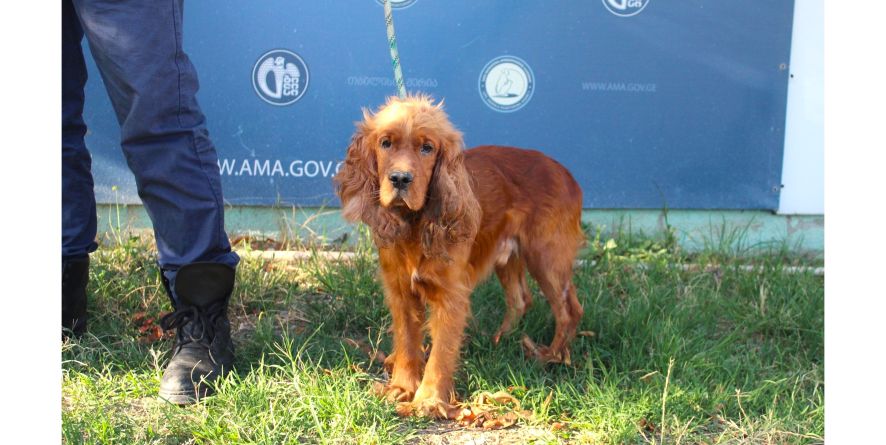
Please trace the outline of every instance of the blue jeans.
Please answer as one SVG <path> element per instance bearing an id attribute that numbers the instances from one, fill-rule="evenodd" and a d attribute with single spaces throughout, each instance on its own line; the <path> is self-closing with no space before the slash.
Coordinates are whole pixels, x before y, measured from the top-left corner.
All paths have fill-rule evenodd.
<path id="1" fill-rule="evenodd" d="M 63 259 L 85 256 L 96 249 L 96 208 L 91 171 L 91 158 L 84 141 L 86 126 L 82 116 L 87 73 L 80 42 L 85 35 L 121 127 L 121 146 L 128 165 L 135 177 L 139 195 L 153 224 L 157 244 L 159 264 L 169 279 L 180 266 L 199 261 L 219 262 L 235 267 L 240 259 L 231 249 L 224 227 L 223 199 L 215 147 L 209 138 L 204 116 L 196 100 L 198 81 L 196 71 L 182 48 L 182 0 L 148 1 L 94 0 L 62 0 L 62 205 L 63 209 L 62 252 Z"/>

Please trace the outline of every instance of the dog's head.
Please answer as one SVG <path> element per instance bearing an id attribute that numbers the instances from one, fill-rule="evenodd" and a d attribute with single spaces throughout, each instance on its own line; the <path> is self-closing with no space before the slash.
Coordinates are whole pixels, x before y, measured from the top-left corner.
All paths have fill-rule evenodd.
<path id="1" fill-rule="evenodd" d="M 337 192 L 342 202 L 344 217 L 351 221 L 360 220 L 370 226 L 378 241 L 387 243 L 410 234 L 411 221 L 420 221 L 421 239 L 426 254 L 440 255 L 446 243 L 460 242 L 475 236 L 479 222 L 479 206 L 473 193 L 463 162 L 464 145 L 461 133 L 450 122 L 440 103 L 435 104 L 428 96 L 410 96 L 404 99 L 391 98 L 374 113 L 364 109 L 364 119 L 356 124 L 357 129 L 348 148 L 344 165 L 335 178 Z"/>

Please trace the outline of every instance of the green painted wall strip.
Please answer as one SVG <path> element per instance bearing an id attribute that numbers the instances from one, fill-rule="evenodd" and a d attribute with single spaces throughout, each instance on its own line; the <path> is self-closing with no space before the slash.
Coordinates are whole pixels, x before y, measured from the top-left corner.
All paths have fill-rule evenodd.
<path id="1" fill-rule="evenodd" d="M 680 245 L 688 251 L 697 251 L 707 247 L 740 242 L 742 248 L 762 247 L 786 244 L 791 250 L 816 253 L 824 252 L 824 215 L 776 215 L 767 211 L 671 210 L 666 213 L 660 210 L 584 210 L 582 221 L 600 227 L 606 237 L 618 233 L 625 235 L 630 233 L 654 236 L 662 234 L 668 226 L 672 227 Z M 226 228 L 232 236 L 243 234 L 259 234 L 281 239 L 297 239 L 310 241 L 339 239 L 345 233 L 351 234 L 354 228 L 342 219 L 337 209 L 257 207 L 237 206 L 226 209 Z M 123 229 L 145 230 L 151 228 L 151 223 L 142 206 L 134 205 L 125 206 L 98 205 L 99 233 Z"/>

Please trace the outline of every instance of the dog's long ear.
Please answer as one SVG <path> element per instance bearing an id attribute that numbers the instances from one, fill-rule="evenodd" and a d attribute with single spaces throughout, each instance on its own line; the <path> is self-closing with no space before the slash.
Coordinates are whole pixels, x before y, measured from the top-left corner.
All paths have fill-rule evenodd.
<path id="1" fill-rule="evenodd" d="M 367 212 L 373 206 L 372 197 L 373 190 L 378 190 L 379 183 L 376 165 L 376 159 L 374 151 L 364 143 L 366 135 L 364 125 L 361 123 L 352 137 L 347 152 L 344 164 L 334 178 L 335 187 L 342 204 L 342 215 L 349 222 L 365 221 Z"/>
<path id="2" fill-rule="evenodd" d="M 473 190 L 464 163 L 464 145 L 461 133 L 454 129 L 448 129 L 444 135 L 442 145 L 439 149 L 422 221 L 422 229 L 421 233 L 423 253 L 428 256 L 448 259 L 447 248 L 450 244 L 459 243 L 471 240 L 476 236 L 480 222 L 480 207 Z"/>
<path id="3" fill-rule="evenodd" d="M 376 155 L 368 136 L 370 132 L 369 124 L 371 117 L 364 111 L 364 121 L 357 124 L 357 129 L 351 140 L 344 163 L 333 179 L 336 191 L 342 203 L 342 216 L 349 222 L 361 221 L 368 225 L 379 244 L 386 245 L 400 235 L 407 225 L 401 218 L 381 207 L 379 200 L 379 181 Z"/>

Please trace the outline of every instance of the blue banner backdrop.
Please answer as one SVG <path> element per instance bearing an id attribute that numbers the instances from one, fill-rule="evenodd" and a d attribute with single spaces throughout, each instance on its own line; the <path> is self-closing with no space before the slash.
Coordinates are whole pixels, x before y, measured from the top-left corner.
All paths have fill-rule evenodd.
<path id="1" fill-rule="evenodd" d="M 566 0 L 557 2 L 488 0 L 394 0 L 397 37 L 408 91 L 444 98 L 452 120 L 465 134 L 466 145 L 499 144 L 540 149 L 568 167 L 584 189 L 587 208 L 777 209 L 779 197 L 793 6 L 793 0 L 710 1 L 706 0 Z M 231 204 L 260 205 L 282 204 L 338 206 L 331 182 L 363 107 L 375 108 L 395 91 L 380 0 L 316 1 L 186 1 L 185 47 L 201 77 L 200 101 L 219 155 L 225 198 Z M 119 130 L 95 65 L 91 60 L 85 117 L 91 129 L 86 139 L 92 155 L 98 202 L 139 203 L 134 181 L 119 148 Z"/>

